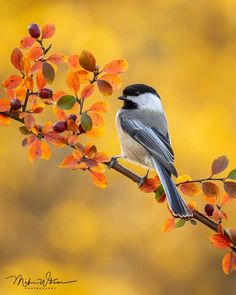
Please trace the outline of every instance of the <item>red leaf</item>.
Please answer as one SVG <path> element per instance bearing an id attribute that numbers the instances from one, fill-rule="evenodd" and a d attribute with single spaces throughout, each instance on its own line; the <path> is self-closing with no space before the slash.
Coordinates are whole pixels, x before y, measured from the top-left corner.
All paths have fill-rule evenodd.
<path id="1" fill-rule="evenodd" d="M 106 153 L 98 152 L 95 157 L 94 159 L 98 162 L 103 163 L 108 163 L 111 159 Z"/>
<path id="2" fill-rule="evenodd" d="M 92 72 L 95 70 L 96 62 L 96 61 L 93 55 L 89 51 L 83 50 L 80 55 L 79 58 L 79 62 L 81 66 L 82 67 L 86 70 Z"/>
<path id="3" fill-rule="evenodd" d="M 51 55 L 46 59 L 49 61 L 55 64 L 60 64 L 64 63 L 66 58 L 64 54 L 59 53 L 55 53 Z"/>
<path id="4" fill-rule="evenodd" d="M 54 35 L 56 28 L 54 24 L 49 23 L 49 24 L 44 25 L 42 29 L 42 39 L 46 39 L 52 37 Z"/>
<path id="5" fill-rule="evenodd" d="M 35 42 L 35 38 L 29 37 L 24 37 L 20 42 L 20 48 L 26 49 L 31 47 L 34 43 Z"/>
<path id="6" fill-rule="evenodd" d="M 42 70 L 43 62 L 42 61 L 38 61 L 36 62 L 35 62 L 31 68 L 31 72 L 34 73 L 38 71 Z"/>
<path id="7" fill-rule="evenodd" d="M 68 64 L 70 68 L 74 71 L 78 70 L 80 67 L 79 59 L 79 55 L 75 55 L 77 54 L 73 55 L 72 55 L 68 57 Z"/>
<path id="8" fill-rule="evenodd" d="M 0 112 L 6 112 L 10 110 L 10 101 L 9 99 L 1 98 L 0 99 Z"/>
<path id="9" fill-rule="evenodd" d="M 236 271 L 236 253 L 234 252 L 229 252 L 231 253 L 226 253 L 222 261 L 222 267 L 225 274 L 229 274 L 233 272 L 235 269 Z"/>
<path id="10" fill-rule="evenodd" d="M 54 145 L 58 147 L 61 147 L 65 145 L 65 141 L 64 137 L 63 137 L 59 134 L 57 132 L 51 131 L 44 134 L 44 136 L 45 140 L 49 143 Z"/>
<path id="11" fill-rule="evenodd" d="M 43 51 L 41 47 L 37 46 L 32 48 L 31 48 L 27 55 L 27 57 L 31 60 L 36 60 L 43 56 Z"/>
<path id="12" fill-rule="evenodd" d="M 105 96 L 109 96 L 112 95 L 113 92 L 112 87 L 107 81 L 103 80 L 97 80 L 98 89 L 99 89 L 101 93 Z"/>
<path id="13" fill-rule="evenodd" d="M 16 75 L 10 75 L 12 76 L 8 76 L 7 78 L 2 84 L 3 87 L 8 89 L 12 89 L 17 87 L 21 82 L 21 77 Z"/>
<path id="14" fill-rule="evenodd" d="M 22 52 L 17 48 L 13 48 L 15 49 L 12 51 L 11 57 L 11 61 L 13 65 L 14 65 L 16 69 L 20 71 L 22 70 L 21 65 L 21 60 L 23 56 Z"/>
<path id="15" fill-rule="evenodd" d="M 115 60 L 105 65 L 105 67 L 103 69 L 104 72 L 111 74 L 117 74 L 125 72 L 128 68 L 128 62 L 125 60 Z"/>
<path id="16" fill-rule="evenodd" d="M 224 236 L 223 234 L 217 233 L 218 234 L 214 234 L 210 236 L 210 240 L 214 246 L 220 249 L 230 248 L 228 247 L 230 247 L 230 243 L 229 239 Z"/>
<path id="17" fill-rule="evenodd" d="M 81 94 L 81 98 L 84 99 L 85 99 L 92 95 L 95 89 L 95 88 L 94 84 L 90 84 L 90 85 L 85 86 L 82 91 Z"/>
<path id="18" fill-rule="evenodd" d="M 160 184 L 160 179 L 157 177 L 153 177 L 155 178 L 147 178 L 144 183 L 140 188 L 141 191 L 148 193 L 154 192 Z"/>

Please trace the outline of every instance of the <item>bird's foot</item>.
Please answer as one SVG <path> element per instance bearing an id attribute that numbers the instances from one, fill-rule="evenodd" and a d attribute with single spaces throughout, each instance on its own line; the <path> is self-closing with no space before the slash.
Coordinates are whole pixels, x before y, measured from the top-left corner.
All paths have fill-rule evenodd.
<path id="1" fill-rule="evenodd" d="M 149 168 L 147 171 L 147 172 L 144 177 L 143 176 L 138 184 L 138 187 L 141 187 L 145 182 L 148 177 L 149 172 Z"/>
<path id="2" fill-rule="evenodd" d="M 111 160 L 108 166 L 108 169 L 110 169 L 117 163 L 117 159 L 121 158 L 121 156 L 113 156 L 111 159 Z"/>

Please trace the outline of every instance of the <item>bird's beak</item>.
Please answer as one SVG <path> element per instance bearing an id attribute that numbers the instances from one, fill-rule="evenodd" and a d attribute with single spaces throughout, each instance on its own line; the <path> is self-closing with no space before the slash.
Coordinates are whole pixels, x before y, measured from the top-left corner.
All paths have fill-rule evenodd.
<path id="1" fill-rule="evenodd" d="M 123 95 L 122 95 L 117 98 L 120 100 L 126 100 L 126 97 Z"/>

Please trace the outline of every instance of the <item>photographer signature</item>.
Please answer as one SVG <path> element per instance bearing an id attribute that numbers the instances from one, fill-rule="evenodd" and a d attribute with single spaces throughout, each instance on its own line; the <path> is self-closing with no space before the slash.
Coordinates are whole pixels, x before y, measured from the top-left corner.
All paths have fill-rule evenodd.
<path id="1" fill-rule="evenodd" d="M 33 279 L 30 277 L 23 277 L 23 275 L 21 274 L 17 275 L 13 275 L 6 277 L 6 279 L 12 280 L 12 285 L 22 286 L 25 288 L 36 286 L 45 288 L 49 286 L 51 286 L 55 287 L 56 285 L 60 285 L 74 283 L 78 281 L 76 280 L 62 281 L 57 278 L 53 278 L 53 277 L 50 271 L 48 271 L 45 275 L 44 277 L 40 278 Z"/>

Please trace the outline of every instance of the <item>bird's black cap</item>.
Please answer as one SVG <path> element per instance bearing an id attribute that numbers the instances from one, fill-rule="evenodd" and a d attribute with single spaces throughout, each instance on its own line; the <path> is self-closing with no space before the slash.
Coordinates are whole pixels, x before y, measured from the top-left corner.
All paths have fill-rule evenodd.
<path id="1" fill-rule="evenodd" d="M 147 93 L 151 93 L 158 96 L 159 98 L 159 96 L 155 89 L 147 85 L 143 84 L 132 84 L 134 85 L 127 86 L 123 91 L 123 95 L 126 96 L 137 96 L 141 94 Z"/>

